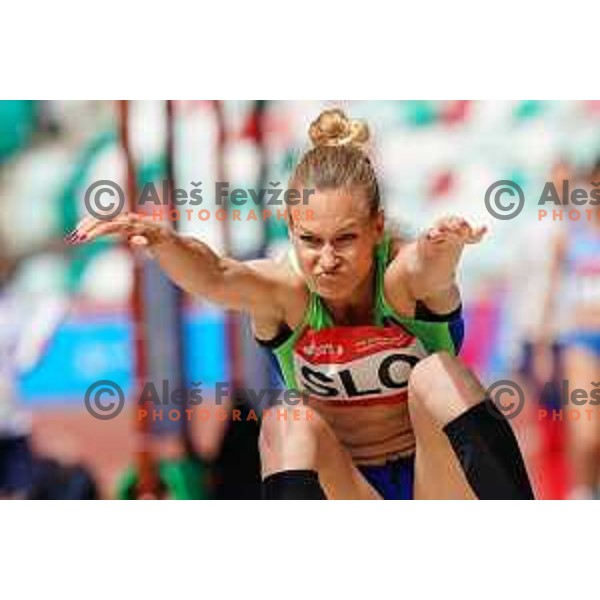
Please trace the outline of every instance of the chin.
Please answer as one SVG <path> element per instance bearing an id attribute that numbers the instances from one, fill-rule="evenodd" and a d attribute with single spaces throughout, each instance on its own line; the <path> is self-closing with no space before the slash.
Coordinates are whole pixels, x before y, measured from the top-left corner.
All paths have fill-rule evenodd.
<path id="1" fill-rule="evenodd" d="M 315 290 L 321 297 L 333 300 L 337 300 L 345 298 L 351 295 L 351 288 L 346 285 L 342 282 L 334 281 L 329 282 L 317 282 L 315 286 Z"/>

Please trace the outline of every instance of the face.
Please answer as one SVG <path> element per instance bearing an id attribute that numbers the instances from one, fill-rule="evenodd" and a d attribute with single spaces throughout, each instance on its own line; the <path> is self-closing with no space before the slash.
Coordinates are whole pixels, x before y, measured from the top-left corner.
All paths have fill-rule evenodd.
<path id="1" fill-rule="evenodd" d="M 290 228 L 291 237 L 301 270 L 310 288 L 324 298 L 335 300 L 352 299 L 357 288 L 370 276 L 373 265 L 373 254 L 375 247 L 382 237 L 384 226 L 383 214 L 371 215 L 369 204 L 361 191 L 334 190 L 318 191 L 311 197 L 308 207 L 312 212 L 312 218 L 308 220 L 303 210 L 301 216 L 292 222 Z"/>

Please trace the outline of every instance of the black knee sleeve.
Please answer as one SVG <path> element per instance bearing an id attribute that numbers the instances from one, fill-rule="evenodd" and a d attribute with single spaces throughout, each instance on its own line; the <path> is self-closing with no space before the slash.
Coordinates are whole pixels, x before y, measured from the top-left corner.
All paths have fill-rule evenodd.
<path id="1" fill-rule="evenodd" d="M 263 481 L 263 499 L 268 500 L 292 500 L 296 499 L 309 500 L 323 500 L 327 499 L 325 494 L 320 484 L 317 472 L 312 470 L 286 470 L 267 476 Z"/>
<path id="2" fill-rule="evenodd" d="M 453 449 L 459 460 L 468 481 L 476 495 L 481 499 L 535 499 L 516 438 L 512 429 L 505 417 L 491 399 L 487 398 L 446 425 L 443 429 L 451 444 Z"/>

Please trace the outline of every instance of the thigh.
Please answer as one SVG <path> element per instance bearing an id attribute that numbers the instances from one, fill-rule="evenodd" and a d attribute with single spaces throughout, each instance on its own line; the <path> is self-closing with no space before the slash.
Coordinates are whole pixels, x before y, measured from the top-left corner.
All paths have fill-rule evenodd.
<path id="1" fill-rule="evenodd" d="M 263 416 L 260 439 L 261 463 L 263 478 L 278 471 L 300 469 L 309 469 L 318 471 L 320 482 L 328 499 L 381 499 L 379 495 L 369 483 L 355 465 L 350 454 L 343 446 L 328 423 L 314 408 L 301 406 L 291 410 L 283 409 L 284 413 L 297 412 L 298 419 L 293 418 L 270 411 L 268 416 Z"/>
<path id="2" fill-rule="evenodd" d="M 317 465 L 320 480 L 328 499 L 382 499 L 376 490 L 370 485 L 354 463 L 349 453 L 341 444 L 329 426 L 323 421 L 319 441 Z"/>

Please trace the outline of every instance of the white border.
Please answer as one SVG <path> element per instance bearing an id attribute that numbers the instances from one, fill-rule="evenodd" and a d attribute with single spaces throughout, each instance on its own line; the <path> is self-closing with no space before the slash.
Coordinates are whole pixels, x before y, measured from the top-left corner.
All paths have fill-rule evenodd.
<path id="1" fill-rule="evenodd" d="M 597 39 L 591 5 L 578 0 L 552 5 L 505 0 L 501 3 L 442 2 L 392 3 L 382 0 L 356 4 L 310 0 L 284 4 L 274 1 L 201 3 L 178 0 L 139 3 L 132 0 L 75 3 L 62 0 L 44 4 L 26 0 L 9 4 L 3 14 L 3 32 L 0 49 L 3 59 L 3 96 L 10 98 L 197 98 L 210 99 L 259 98 L 448 99 L 517 98 L 594 99 L 597 95 L 596 71 Z"/>
<path id="2" fill-rule="evenodd" d="M 292 502 L 104 502 L 5 502 L 0 505 L 0 530 L 2 534 L 3 596 L 9 599 L 8 589 L 33 598 L 161 598 L 327 598 L 438 598 L 451 599 L 524 598 L 529 592 L 540 598 L 588 598 L 593 584 L 594 528 L 596 508 L 593 503 L 547 502 Z M 587 540 L 572 539 L 574 533 L 588 531 Z"/>

